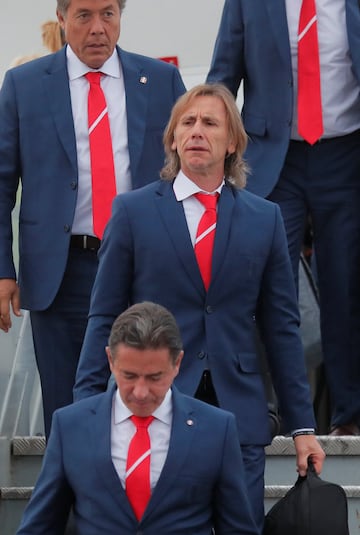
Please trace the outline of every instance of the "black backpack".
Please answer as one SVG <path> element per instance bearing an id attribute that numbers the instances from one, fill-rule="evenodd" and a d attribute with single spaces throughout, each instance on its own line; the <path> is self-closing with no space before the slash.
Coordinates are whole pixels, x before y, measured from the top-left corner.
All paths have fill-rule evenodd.
<path id="1" fill-rule="evenodd" d="M 305 477 L 299 476 L 295 484 L 266 514 L 263 535 L 349 535 L 347 498 L 344 490 L 340 485 L 322 480 L 316 473 L 313 465 L 309 459 L 309 468 Z"/>

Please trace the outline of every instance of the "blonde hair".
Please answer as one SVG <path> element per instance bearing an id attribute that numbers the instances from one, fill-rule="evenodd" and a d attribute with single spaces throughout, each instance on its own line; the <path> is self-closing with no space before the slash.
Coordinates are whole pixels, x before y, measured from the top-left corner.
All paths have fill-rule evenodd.
<path id="1" fill-rule="evenodd" d="M 172 148 L 174 137 L 174 132 L 182 114 L 195 98 L 203 96 L 210 96 L 218 98 L 224 103 L 227 117 L 230 136 L 235 146 L 235 153 L 225 156 L 224 165 L 225 176 L 232 185 L 240 189 L 245 187 L 248 168 L 246 163 L 243 158 L 243 155 L 247 145 L 247 137 L 236 102 L 232 94 L 224 85 L 216 83 L 217 84 L 201 84 L 194 87 L 181 96 L 175 104 L 172 110 L 170 118 L 165 130 L 163 139 L 165 151 L 165 164 L 160 174 L 163 179 L 172 180 L 178 173 L 181 167 L 181 163 L 177 151 Z"/>
<path id="2" fill-rule="evenodd" d="M 43 45 L 51 52 L 55 52 L 59 50 L 64 46 L 65 42 L 65 38 L 64 33 L 58 21 L 52 20 L 48 20 L 41 25 Z"/>
<path id="3" fill-rule="evenodd" d="M 59 50 L 64 46 L 65 42 L 65 38 L 64 33 L 58 21 L 54 20 L 49 20 L 44 22 L 41 26 L 42 36 L 42 40 L 43 44 L 51 53 L 55 52 Z M 18 66 L 38 58 L 42 56 L 42 54 L 33 53 L 17 57 L 13 59 L 10 65 L 10 68 Z"/>

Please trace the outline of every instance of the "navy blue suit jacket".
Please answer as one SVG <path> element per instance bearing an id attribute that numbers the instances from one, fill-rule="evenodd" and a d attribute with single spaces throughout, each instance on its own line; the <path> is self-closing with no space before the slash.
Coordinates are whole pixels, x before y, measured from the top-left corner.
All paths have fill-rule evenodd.
<path id="1" fill-rule="evenodd" d="M 253 523 L 246 491 L 244 471 L 234 417 L 230 414 L 183 395 L 173 387 L 173 421 L 167 458 L 144 515 L 139 524 L 132 510 L 111 459 L 110 432 L 111 411 L 114 389 L 59 410 L 54 414 L 51 432 L 44 459 L 42 470 L 17 535 L 59 535 L 63 533 L 70 506 L 74 506 L 74 517 L 78 535 L 107 535 L 141 533 L 152 535 L 183 535 L 187 533 L 203 535 L 211 535 L 213 522 L 218 535 L 258 535 Z"/>
<path id="2" fill-rule="evenodd" d="M 19 241 L 20 253 L 19 282 L 21 290 L 21 307 L 33 310 L 41 310 L 49 307 L 57 292 L 65 270 L 76 202 L 78 177 L 76 143 L 72 115 L 65 48 L 60 51 L 7 71 L 0 94 L 0 278 L 16 278 L 12 254 L 11 211 L 14 206 L 19 177 L 22 182 L 22 190 L 19 225 Z M 127 108 L 128 141 L 132 184 L 134 189 L 158 179 L 164 160 L 162 134 L 174 103 L 185 90 L 178 70 L 173 65 L 118 49 L 124 77 Z M 140 77 L 146 77 L 148 83 L 140 83 Z"/>
<path id="3" fill-rule="evenodd" d="M 212 63 L 208 77 L 208 81 L 224 83 L 236 96 L 242 80 L 244 91 L 244 104 L 242 112 L 245 129 L 250 138 L 245 157 L 253 171 L 248 179 L 247 189 L 265 197 L 272 191 L 278 179 L 286 156 L 290 138 L 293 108 L 293 85 L 290 49 L 285 0 L 226 0 L 214 51 Z M 358 0 L 345 0 L 346 12 L 346 27 L 353 70 L 360 84 L 360 13 Z"/>
<path id="4" fill-rule="evenodd" d="M 278 206 L 244 190 L 239 191 L 224 185 L 218 204 L 218 217 L 213 256 L 212 280 L 209 289 L 205 291 L 190 238 L 182 203 L 176 200 L 171 182 L 159 181 L 143 188 L 117 197 L 113 206 L 113 215 L 107 227 L 99 256 L 99 267 L 93 290 L 88 325 L 80 358 L 75 391 L 76 399 L 97 393 L 105 388 L 110 373 L 104 349 L 114 318 L 132 303 L 148 300 L 162 304 L 174 314 L 181 331 L 185 352 L 180 372 L 175 381 L 180 390 L 189 395 L 194 395 L 204 370 L 210 368 L 220 407 L 236 414 L 241 444 L 267 444 L 270 439 L 266 400 L 255 340 L 256 322 L 260 330 L 267 349 L 272 375 L 285 425 L 288 430 L 314 426 L 313 417 L 305 371 L 302 347 L 298 329 L 299 320 L 296 295 L 283 223 Z"/>

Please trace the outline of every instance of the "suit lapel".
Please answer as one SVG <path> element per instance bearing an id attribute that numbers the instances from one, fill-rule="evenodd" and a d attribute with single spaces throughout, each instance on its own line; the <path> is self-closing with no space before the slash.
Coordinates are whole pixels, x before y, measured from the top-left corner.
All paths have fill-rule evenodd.
<path id="1" fill-rule="evenodd" d="M 197 424 L 196 415 L 191 405 L 186 397 L 184 397 L 173 385 L 172 390 L 173 416 L 172 427 L 167 457 L 162 471 L 147 508 L 144 515 L 144 520 L 158 505 L 162 506 L 163 501 L 163 497 L 166 493 L 171 492 L 172 487 L 176 486 L 177 478 L 182 469 L 182 466 L 189 463 L 191 458 L 191 450 L 197 431 Z"/>
<path id="2" fill-rule="evenodd" d="M 66 64 L 66 47 L 53 56 L 53 60 L 48 71 L 44 74 L 43 81 L 45 90 L 45 94 L 48 100 L 49 109 L 59 136 L 60 140 L 76 174 L 77 174 L 77 165 L 76 144 L 71 105 L 70 89 Z"/>
<path id="3" fill-rule="evenodd" d="M 264 0 L 269 16 L 269 25 L 274 35 L 275 40 L 277 44 L 279 52 L 285 63 L 291 68 L 291 56 L 289 42 L 289 37 L 287 20 L 285 0 Z"/>
<path id="4" fill-rule="evenodd" d="M 176 198 L 173 191 L 172 183 L 160 182 L 158 193 L 157 203 L 162 220 L 173 244 L 175 250 L 183 268 L 198 291 L 203 296 L 206 294 L 205 290 L 190 238 L 182 203 L 177 202 Z M 233 210 L 235 202 L 233 190 L 229 185 L 224 185 L 219 201 L 218 210 L 218 218 L 214 245 L 212 271 L 212 276 L 209 291 L 210 291 L 222 266 L 224 257 L 229 246 L 229 240 Z"/>
<path id="5" fill-rule="evenodd" d="M 172 182 L 162 181 L 158 190 L 157 204 L 163 224 L 172 242 L 180 263 L 181 263 L 184 270 L 188 275 L 193 284 L 200 294 L 204 294 L 205 290 L 200 273 L 191 241 L 185 216 L 182 203 L 177 201 L 173 189 Z"/>
<path id="6" fill-rule="evenodd" d="M 149 93 L 149 73 L 145 71 L 142 65 L 135 63 L 133 56 L 118 48 L 118 50 L 123 72 L 126 98 L 127 127 L 128 131 L 128 145 L 130 161 L 131 173 L 133 177 L 136 175 L 139 162 L 139 158 L 142 153 L 142 149 L 144 141 Z"/>
<path id="7" fill-rule="evenodd" d="M 114 386 L 102 396 L 100 401 L 92 412 L 93 421 L 89 420 L 89 426 L 91 430 L 92 441 L 91 445 L 94 455 L 94 465 L 101 483 L 98 488 L 107 489 L 108 493 L 115 502 L 116 507 L 122 509 L 124 513 L 128 515 L 134 521 L 134 514 L 113 464 L 111 454 L 111 425 L 112 403 L 113 395 L 116 387 Z M 110 499 L 108 495 L 103 499 Z"/>
<path id="8" fill-rule="evenodd" d="M 235 201 L 232 189 L 229 185 L 225 185 L 222 190 L 218 203 L 218 207 L 217 224 L 214 244 L 212 264 L 212 273 L 209 291 L 210 291 L 215 282 L 221 267 L 227 250 L 229 246 L 230 233 L 233 210 Z"/>

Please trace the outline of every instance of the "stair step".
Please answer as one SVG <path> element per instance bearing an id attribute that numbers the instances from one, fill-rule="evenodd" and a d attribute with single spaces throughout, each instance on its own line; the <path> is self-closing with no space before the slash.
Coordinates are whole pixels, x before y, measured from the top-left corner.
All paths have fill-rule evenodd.
<path id="1" fill-rule="evenodd" d="M 2 487 L 0 490 L 0 514 L 4 535 L 13 535 L 18 527 L 24 510 L 32 493 L 33 487 Z M 350 535 L 360 535 L 360 486 L 343 486 L 348 500 L 348 514 Z M 267 512 L 291 487 L 290 485 L 265 486 L 265 511 Z"/>
<path id="2" fill-rule="evenodd" d="M 5 500 L 29 500 L 30 497 L 34 487 L 1 487 L 0 490 L 0 499 L 4 501 Z"/>
<path id="3" fill-rule="evenodd" d="M 41 456 L 44 454 L 46 445 L 45 436 L 29 436 L 27 437 L 14 437 L 11 442 L 12 456 Z"/>
<path id="4" fill-rule="evenodd" d="M 41 466 L 43 454 L 45 450 L 45 437 L 16 437 L 12 439 L 2 436 L 0 438 L 0 487 L 10 488 L 11 487 L 28 487 L 33 486 L 38 476 Z"/>
<path id="5" fill-rule="evenodd" d="M 321 476 L 325 480 L 340 484 L 344 488 L 348 502 L 348 516 L 350 535 L 360 535 L 360 437 L 339 437 L 317 436 L 326 454 L 326 458 Z M 293 439 L 288 437 L 275 437 L 271 445 L 266 448 L 265 493 L 265 510 L 268 511 L 294 484 L 297 478 L 295 463 L 295 451 Z"/>
<path id="6" fill-rule="evenodd" d="M 360 437 L 332 437 L 326 435 L 317 437 L 320 443 L 326 452 L 327 456 L 342 455 L 360 455 Z M 31 455 L 44 454 L 46 443 L 44 436 L 16 436 L 12 438 L 13 452 L 16 455 Z M 293 439 L 289 437 L 276 436 L 270 445 L 266 447 L 266 452 L 267 456 L 272 456 L 281 455 L 288 456 L 295 455 L 295 451 Z"/>
<path id="7" fill-rule="evenodd" d="M 360 485 L 360 437 L 339 437 L 319 436 L 318 439 L 326 454 L 322 475 L 323 479 L 335 482 L 344 486 L 355 486 Z M 266 485 L 293 485 L 294 481 L 297 477 L 295 465 L 295 450 L 292 438 L 276 437 L 273 441 L 271 445 L 266 448 L 266 460 L 265 481 Z"/>
<path id="8" fill-rule="evenodd" d="M 20 521 L 24 509 L 31 495 L 35 481 L 39 471 L 46 444 L 44 436 L 17 436 L 10 441 L 6 440 L 3 445 L 3 450 L 11 451 L 12 467 L 10 481 L 0 481 L 0 514 L 2 526 L 8 526 L 3 535 L 10 535 L 14 533 Z M 351 535 L 360 535 L 360 437 L 339 437 L 319 436 L 318 438 L 327 456 L 321 477 L 326 480 L 341 484 L 345 491 L 348 500 L 349 514 L 349 527 Z M 271 445 L 266 448 L 265 493 L 265 510 L 268 511 L 293 485 L 297 478 L 295 463 L 295 450 L 292 438 L 286 437 L 275 437 Z"/>
<path id="9" fill-rule="evenodd" d="M 348 436 L 334 437 L 326 435 L 322 436 L 317 436 L 318 440 L 326 453 L 327 456 L 341 455 L 352 456 L 360 455 L 360 437 L 352 436 Z M 294 440 L 290 437 L 278 436 L 275 437 L 270 445 L 266 447 L 266 452 L 267 456 L 275 456 L 280 455 L 284 456 L 295 455 Z"/>
<path id="10" fill-rule="evenodd" d="M 0 500 L 28 500 L 30 497 L 34 487 L 2 487 L 0 490 Z M 265 498 L 274 499 L 278 499 L 282 497 L 290 490 L 291 486 L 289 485 L 275 485 L 271 486 L 265 486 Z M 348 498 L 360 498 L 360 486 L 342 486 Z"/>
<path id="11" fill-rule="evenodd" d="M 34 487 L 0 487 L 0 500 L 28 500 L 31 496 Z M 290 489 L 292 485 L 275 485 L 271 486 L 265 486 L 265 499 L 275 499 L 277 500 L 283 497 Z M 360 498 L 360 485 L 358 486 L 342 486 L 348 499 Z"/>

